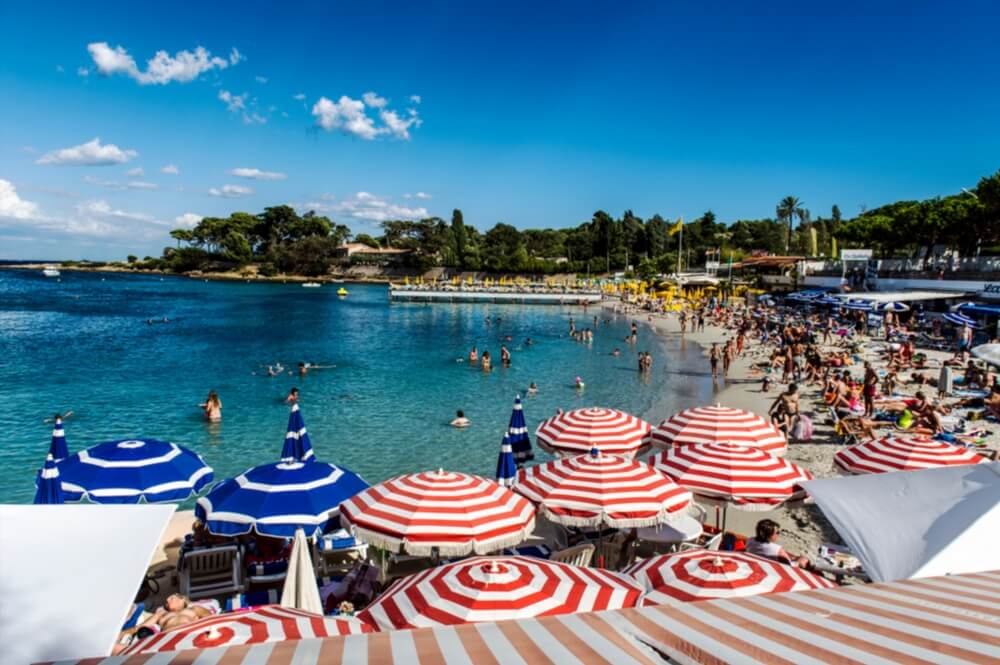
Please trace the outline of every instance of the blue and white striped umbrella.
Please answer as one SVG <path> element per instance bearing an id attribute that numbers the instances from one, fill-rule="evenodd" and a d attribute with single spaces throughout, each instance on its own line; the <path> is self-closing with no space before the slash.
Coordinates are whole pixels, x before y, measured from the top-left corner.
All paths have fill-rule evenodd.
<path id="1" fill-rule="evenodd" d="M 972 327 L 976 326 L 976 321 L 968 316 L 955 312 L 949 312 L 944 314 L 943 313 L 943 318 L 949 322 L 958 325 L 966 325 Z"/>
<path id="2" fill-rule="evenodd" d="M 878 304 L 876 309 L 881 312 L 903 312 L 911 310 L 909 306 L 901 302 L 891 301 Z"/>
<path id="3" fill-rule="evenodd" d="M 854 299 L 848 301 L 841 306 L 849 310 L 866 311 L 872 311 L 873 309 L 871 302 L 863 300 Z"/>
<path id="4" fill-rule="evenodd" d="M 840 306 L 844 301 L 843 299 L 832 296 L 823 296 L 816 300 L 816 303 L 824 305 Z"/>
<path id="5" fill-rule="evenodd" d="M 98 503 L 123 503 L 132 504 L 144 501 L 151 503 L 182 501 L 199 492 L 213 479 L 213 471 L 197 453 L 172 443 L 153 439 L 135 439 L 102 443 L 72 455 L 58 464 L 64 494 L 67 501 L 78 501 L 85 498 Z"/>
<path id="6" fill-rule="evenodd" d="M 963 308 L 972 307 L 976 307 L 977 303 L 969 301 L 953 305 L 949 307 L 949 311 L 956 312 L 960 312 Z"/>
<path id="7" fill-rule="evenodd" d="M 533 460 L 534 456 L 523 411 L 521 397 L 517 394 L 507 432 L 507 436 L 512 448 L 515 462 L 519 466 L 528 461 Z"/>
<path id="8" fill-rule="evenodd" d="M 195 515 L 207 525 L 210 532 L 219 535 L 232 536 L 256 532 L 262 535 L 277 537 L 293 537 L 297 528 L 302 528 L 309 538 L 338 525 L 340 504 L 370 486 L 365 481 L 349 470 L 325 462 L 313 461 L 309 462 L 283 462 L 267 464 L 252 468 L 237 477 L 220 482 L 196 502 Z"/>
<path id="9" fill-rule="evenodd" d="M 505 434 L 502 441 L 500 454 L 498 459 L 496 475 L 497 481 L 501 486 L 508 487 L 512 487 L 516 480 L 517 472 L 517 468 L 511 446 L 509 435 Z"/>
<path id="10" fill-rule="evenodd" d="M 292 404 L 281 460 L 285 462 L 302 461 L 308 461 L 315 458 L 310 439 L 298 404 Z"/>
<path id="11" fill-rule="evenodd" d="M 69 456 L 64 430 L 61 417 L 56 416 L 50 447 L 49 453 L 57 464 L 58 463 Z"/>
<path id="12" fill-rule="evenodd" d="M 59 478 L 60 474 L 52 454 L 48 454 L 44 466 L 39 473 L 36 485 L 36 493 L 34 499 L 34 504 L 61 504 L 65 501 Z"/>

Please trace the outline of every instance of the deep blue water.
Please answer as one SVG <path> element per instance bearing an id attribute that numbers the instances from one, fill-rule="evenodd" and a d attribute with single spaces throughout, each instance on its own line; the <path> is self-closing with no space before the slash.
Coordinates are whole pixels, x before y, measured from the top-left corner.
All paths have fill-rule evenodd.
<path id="1" fill-rule="evenodd" d="M 71 452 L 108 439 L 144 436 L 170 440 L 200 452 L 222 479 L 279 456 L 289 410 L 282 400 L 293 385 L 301 389 L 301 406 L 318 458 L 352 468 L 373 483 L 399 473 L 442 467 L 491 475 L 514 396 L 535 381 L 540 393 L 524 402 L 530 431 L 559 408 L 607 405 L 656 418 L 709 399 L 710 385 L 703 376 L 706 363 L 697 348 L 682 349 L 678 337 L 656 337 L 641 328 L 637 349 L 654 352 L 653 374 L 644 380 L 636 370 L 635 353 L 624 343 L 629 323 L 623 317 L 604 324 L 602 310 L 549 306 L 389 303 L 385 286 L 347 285 L 351 295 L 340 300 L 331 286 L 310 290 L 297 285 L 206 282 L 183 278 L 67 272 L 58 280 L 44 278 L 38 271 L 2 270 L 0 274 L 0 502 L 29 502 L 33 494 L 33 472 L 44 460 L 52 427 L 42 421 L 56 412 L 74 411 L 65 426 Z M 265 365 L 279 361 L 292 370 L 300 360 L 337 367 L 299 376 L 266 377 Z M 489 375 L 459 362 L 473 345 L 490 350 L 497 368 Z M 197 406 L 213 388 L 223 400 L 223 422 L 208 425 Z M 591 346 L 567 338 L 569 316 L 575 316 L 578 326 L 591 325 L 595 313 L 602 317 Z M 510 369 L 499 368 L 501 338 L 512 336 L 513 363 Z M 474 424 L 464 432 L 446 425 L 460 407 Z M 572 386 L 577 373 L 587 382 L 581 395 Z M 165 317 L 172 322 L 149 325 L 145 321 Z M 621 358 L 610 356 L 614 347 L 622 348 Z M 536 344 L 520 346 L 527 336 Z"/>

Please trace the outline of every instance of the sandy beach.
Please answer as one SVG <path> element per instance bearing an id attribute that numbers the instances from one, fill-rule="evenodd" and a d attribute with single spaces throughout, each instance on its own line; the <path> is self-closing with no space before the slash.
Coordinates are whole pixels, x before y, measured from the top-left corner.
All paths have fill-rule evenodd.
<path id="1" fill-rule="evenodd" d="M 844 544 L 817 506 L 808 503 L 782 507 L 769 511 L 750 511 L 730 509 L 726 517 L 726 529 L 752 537 L 757 520 L 767 518 L 774 520 L 782 526 L 782 543 L 789 552 L 815 558 L 822 543 Z M 842 476 L 834 463 L 834 454 L 843 448 L 829 420 L 827 407 L 823 404 L 818 385 L 800 387 L 802 412 L 810 416 L 814 425 L 813 439 L 808 443 L 790 442 L 784 458 L 808 470 L 817 478 Z M 749 340 L 743 354 L 732 362 L 728 379 L 717 381 L 715 401 L 723 406 L 745 409 L 765 416 L 773 402 L 787 385 L 780 382 L 780 375 L 772 375 L 772 384 L 769 392 L 763 392 L 761 386 L 762 374 L 750 366 L 761 359 L 759 342 Z M 685 341 L 703 346 L 706 357 L 704 372 L 706 379 L 709 375 L 708 350 L 713 342 L 723 343 L 736 333 L 707 323 L 703 332 L 685 332 Z M 643 321 L 659 335 L 680 335 L 680 324 L 676 314 L 660 315 L 638 310 L 630 315 L 638 321 Z M 926 372 L 936 377 L 941 361 L 952 356 L 950 352 L 920 350 L 928 355 L 930 367 Z M 872 361 L 877 370 L 886 365 L 873 349 L 879 340 L 872 338 L 863 358 Z M 980 420 L 975 424 L 990 431 L 990 447 L 997 449 L 998 423 Z M 662 412 L 655 407 L 641 416 L 654 425 L 674 414 Z M 921 386 L 901 382 L 896 393 L 914 394 Z M 863 370 L 860 363 L 850 369 L 859 380 Z M 605 307 L 614 308 L 618 301 L 607 301 Z M 924 388 L 931 394 L 936 394 L 936 389 L 928 386 Z M 945 398 L 942 403 L 951 404 L 958 400 Z M 668 359 L 657 359 L 661 367 Z"/>

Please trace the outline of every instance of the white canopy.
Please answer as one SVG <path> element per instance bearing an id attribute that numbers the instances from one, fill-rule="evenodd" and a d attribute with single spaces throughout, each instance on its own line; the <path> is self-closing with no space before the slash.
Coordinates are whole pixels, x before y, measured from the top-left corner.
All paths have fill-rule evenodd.
<path id="1" fill-rule="evenodd" d="M 0 505 L 0 663 L 33 663 L 81 657 L 109 655 L 162 534 L 176 506 L 172 505 Z"/>
<path id="2" fill-rule="evenodd" d="M 835 297 L 839 297 L 845 300 L 849 299 L 869 301 L 873 303 L 898 302 L 910 302 L 927 300 L 950 299 L 959 298 L 974 295 L 967 292 L 957 291 L 900 291 L 896 292 L 853 292 L 845 294 L 830 294 Z"/>
<path id="3" fill-rule="evenodd" d="M 872 579 L 878 582 L 995 570 L 1000 566 L 1000 463 L 984 464 L 864 475 L 808 481 L 802 484 L 859 560 Z"/>

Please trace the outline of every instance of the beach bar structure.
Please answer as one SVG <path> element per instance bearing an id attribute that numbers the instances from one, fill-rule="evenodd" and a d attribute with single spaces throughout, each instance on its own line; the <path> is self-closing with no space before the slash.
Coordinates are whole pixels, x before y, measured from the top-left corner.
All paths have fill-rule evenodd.
<path id="1" fill-rule="evenodd" d="M 518 663 L 599 664 L 675 664 L 904 663 L 1000 663 L 1000 642 L 997 619 L 1000 608 L 1000 571 L 912 580 L 599 612 L 330 637 L 145 655 L 68 661 L 78 665 L 203 664 L 335 665 L 342 664 L 463 664 L 474 665 Z"/>
<path id="2" fill-rule="evenodd" d="M 469 289 L 453 288 L 423 288 L 392 285 L 389 291 L 390 300 L 402 302 L 461 302 L 564 305 L 591 304 L 601 302 L 602 295 L 596 291 L 521 290 L 506 288 L 473 288 Z"/>

